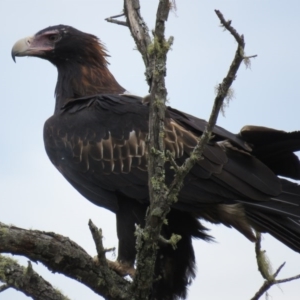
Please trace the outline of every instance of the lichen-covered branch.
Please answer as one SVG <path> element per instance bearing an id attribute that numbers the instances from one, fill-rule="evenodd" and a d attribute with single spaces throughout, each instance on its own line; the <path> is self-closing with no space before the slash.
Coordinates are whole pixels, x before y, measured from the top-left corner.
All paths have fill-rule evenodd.
<path id="1" fill-rule="evenodd" d="M 165 22 L 167 21 L 170 9 L 170 2 L 166 0 L 159 1 L 156 17 L 156 24 L 153 32 L 154 38 L 151 40 L 148 29 L 140 13 L 140 5 L 138 0 L 124 0 L 124 9 L 131 33 L 142 56 L 146 67 L 146 78 L 150 88 L 149 139 L 148 147 L 149 151 L 148 166 L 148 179 L 150 205 L 149 212 L 146 217 L 146 224 L 144 230 L 139 231 L 138 243 L 137 270 L 132 286 L 132 291 L 135 291 L 137 299 L 147 299 L 153 282 L 154 268 L 158 242 L 162 225 L 166 216 L 170 209 L 167 199 L 163 197 L 167 190 L 165 182 L 165 177 L 164 130 L 165 106 L 167 95 L 167 91 L 165 85 L 166 67 L 167 53 L 171 46 L 173 39 L 166 40 L 164 35 L 165 29 Z"/>
<path id="2" fill-rule="evenodd" d="M 257 240 L 255 244 L 256 260 L 257 260 L 258 269 L 262 276 L 265 280 L 261 287 L 259 289 L 255 294 L 250 300 L 257 300 L 261 297 L 274 285 L 276 285 L 282 283 L 289 282 L 295 280 L 300 279 L 300 274 L 295 276 L 283 279 L 279 279 L 277 280 L 276 278 L 282 269 L 285 265 L 285 262 L 280 265 L 277 270 L 273 273 L 272 270 L 271 265 L 265 253 L 265 251 L 261 250 L 261 235 L 258 231 L 256 234 L 257 238 Z"/>
<path id="3" fill-rule="evenodd" d="M 28 262 L 28 267 L 26 268 L 18 264 L 15 260 L 10 258 L 6 256 L 0 255 L 0 281 L 5 282 L 4 288 L 0 289 L 0 292 L 8 288 L 13 288 L 22 292 L 26 295 L 31 297 L 35 300 L 71 300 L 65 296 L 58 290 L 54 288 L 49 282 L 44 279 L 34 271 L 32 267 L 31 262 Z"/>
<path id="4" fill-rule="evenodd" d="M 91 289 L 96 293 L 108 299 L 132 299 L 128 291 L 130 283 L 112 271 L 110 272 L 110 282 L 103 272 L 100 266 L 96 264 L 91 256 L 87 254 L 85 250 L 68 238 L 54 233 L 35 230 L 27 230 L 13 226 L 8 226 L 0 222 L 0 253 L 8 253 L 20 255 L 27 257 L 32 261 L 38 261 L 44 264 L 49 270 L 63 274 L 82 283 Z"/>

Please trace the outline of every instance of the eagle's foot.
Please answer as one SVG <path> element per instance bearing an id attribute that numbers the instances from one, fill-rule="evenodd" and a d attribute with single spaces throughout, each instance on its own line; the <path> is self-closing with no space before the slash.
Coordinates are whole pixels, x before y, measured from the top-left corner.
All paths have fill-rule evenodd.
<path id="1" fill-rule="evenodd" d="M 121 276 L 125 277 L 125 276 L 129 275 L 132 279 L 135 275 L 135 268 L 131 265 L 125 262 L 125 263 L 118 261 L 113 261 L 107 260 L 107 261 L 109 268 L 113 270 Z"/>
<path id="2" fill-rule="evenodd" d="M 131 265 L 127 263 L 123 263 L 119 261 L 113 261 L 106 259 L 108 267 L 112 270 L 114 271 L 121 276 L 124 277 L 128 275 L 132 278 L 135 276 L 135 268 Z M 93 257 L 93 262 L 94 260 L 95 264 L 100 265 L 100 263 L 97 255 L 96 257 Z"/>

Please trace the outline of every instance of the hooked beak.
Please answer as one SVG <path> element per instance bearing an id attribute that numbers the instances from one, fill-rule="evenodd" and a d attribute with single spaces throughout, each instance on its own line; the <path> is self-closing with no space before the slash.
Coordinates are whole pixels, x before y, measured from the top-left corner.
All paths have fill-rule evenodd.
<path id="1" fill-rule="evenodd" d="M 29 56 L 34 54 L 34 50 L 36 49 L 32 48 L 32 43 L 34 39 L 33 35 L 28 37 L 24 38 L 17 41 L 14 45 L 12 49 L 11 56 L 12 54 L 12 58 L 16 63 L 15 57 L 18 56 L 18 57 L 23 56 Z"/>

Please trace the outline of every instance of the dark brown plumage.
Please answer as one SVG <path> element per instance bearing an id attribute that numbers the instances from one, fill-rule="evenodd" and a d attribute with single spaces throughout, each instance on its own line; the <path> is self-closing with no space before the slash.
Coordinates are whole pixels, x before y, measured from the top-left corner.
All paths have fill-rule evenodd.
<path id="1" fill-rule="evenodd" d="M 104 47 L 95 36 L 81 32 L 69 26 L 61 25 L 43 29 L 34 36 L 18 41 L 13 48 L 12 57 L 29 55 L 47 59 L 58 68 L 58 79 L 56 87 L 56 103 L 54 115 L 46 121 L 44 129 L 45 148 L 52 163 L 61 173 L 85 198 L 98 205 L 116 213 L 119 244 L 118 262 L 132 268 L 135 258 L 135 223 L 143 226 L 145 213 L 149 203 L 147 181 L 147 149 L 145 140 L 148 132 L 148 106 L 141 98 L 123 94 L 125 89 L 120 86 L 107 68 L 106 53 Z M 186 297 L 186 289 L 190 281 L 195 275 L 195 261 L 191 238 L 212 239 L 198 220 L 202 218 L 213 223 L 220 223 L 238 230 L 250 240 L 255 241 L 254 229 L 269 233 L 295 251 L 300 252 L 300 186 L 278 177 L 278 175 L 300 180 L 300 163 L 294 152 L 300 150 L 300 132 L 289 133 L 263 127 L 249 126 L 244 127 L 239 134 L 233 134 L 222 128 L 215 126 L 214 137 L 206 147 L 203 155 L 204 159 L 196 164 L 184 181 L 184 186 L 168 217 L 168 225 L 164 226 L 162 235 L 168 239 L 173 232 L 183 237 L 175 251 L 169 246 L 161 245 L 159 251 L 156 264 L 156 275 L 161 275 L 162 279 L 154 282 L 152 299 L 173 299 Z M 178 164 L 182 164 L 191 152 L 206 125 L 205 121 L 168 107 L 165 124 L 165 148 L 172 152 Z M 173 172 L 166 163 L 166 183 L 172 182 Z"/>

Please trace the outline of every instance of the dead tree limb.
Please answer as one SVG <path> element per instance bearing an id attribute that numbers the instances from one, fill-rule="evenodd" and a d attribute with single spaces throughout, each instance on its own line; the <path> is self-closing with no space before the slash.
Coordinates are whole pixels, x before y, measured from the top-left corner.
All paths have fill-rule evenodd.
<path id="1" fill-rule="evenodd" d="M 112 271 L 110 271 L 111 280 L 108 280 L 100 266 L 94 262 L 93 258 L 87 254 L 85 250 L 68 238 L 61 235 L 50 232 L 44 232 L 36 230 L 26 230 L 14 226 L 10 226 L 0 223 L 0 253 L 10 253 L 24 256 L 35 262 L 38 261 L 42 263 L 52 272 L 58 272 L 82 283 L 106 299 L 131 299 L 128 291 L 130 283 Z"/>

